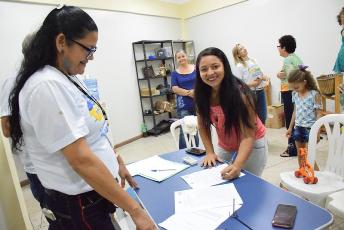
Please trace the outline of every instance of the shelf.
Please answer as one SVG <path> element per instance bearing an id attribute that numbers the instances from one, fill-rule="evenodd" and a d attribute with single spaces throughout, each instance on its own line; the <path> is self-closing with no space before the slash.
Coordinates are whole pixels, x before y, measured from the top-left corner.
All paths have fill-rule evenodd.
<path id="1" fill-rule="evenodd" d="M 158 97 L 163 96 L 176 94 L 172 92 L 171 93 L 163 94 L 148 96 L 139 96 L 142 98 Z"/>
<path id="2" fill-rule="evenodd" d="M 155 79 L 159 79 L 166 78 L 172 76 L 169 74 L 165 76 L 163 76 L 157 75 L 157 76 L 149 78 L 144 78 L 138 79 L 140 81 L 144 80 L 148 80 L 149 79 L 150 80 Z"/>
<path id="3" fill-rule="evenodd" d="M 160 116 L 159 115 L 171 113 L 172 112 L 168 112 L 167 111 L 157 114 L 144 114 L 144 116 L 154 116 L 152 115 L 156 116 Z"/>
<path id="4" fill-rule="evenodd" d="M 174 58 L 172 57 L 166 57 L 168 58 L 163 58 L 149 59 L 144 59 L 136 60 L 136 62 L 152 61 L 166 60 L 170 60 Z"/>
<path id="5" fill-rule="evenodd" d="M 194 42 L 191 40 L 184 40 L 186 41 L 182 40 L 173 40 L 173 43 L 185 43 Z"/>
<path id="6" fill-rule="evenodd" d="M 142 43 L 147 44 L 153 44 L 157 43 L 156 44 L 166 43 L 170 43 L 173 41 L 171 40 L 140 40 L 142 41 L 133 42 L 133 44 L 144 44 Z"/>

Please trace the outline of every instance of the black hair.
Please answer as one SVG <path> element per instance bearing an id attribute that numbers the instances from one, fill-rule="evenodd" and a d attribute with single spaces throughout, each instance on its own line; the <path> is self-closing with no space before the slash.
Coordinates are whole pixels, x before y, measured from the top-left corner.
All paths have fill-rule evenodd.
<path id="1" fill-rule="evenodd" d="M 12 144 L 12 148 L 19 150 L 23 142 L 22 136 L 23 136 L 21 125 L 20 123 L 21 119 L 19 109 L 19 94 L 21 90 L 30 76 L 47 65 L 56 66 L 57 64 L 57 50 L 55 41 L 57 36 L 61 33 L 63 33 L 67 39 L 79 39 L 84 37 L 90 32 L 98 31 L 96 24 L 90 16 L 80 8 L 72 6 L 63 6 L 52 10 L 46 17 L 43 22 L 43 23 L 34 35 L 28 47 L 17 76 L 15 84 L 10 94 L 9 101 L 11 113 L 10 119 L 10 125 Z"/>
<path id="2" fill-rule="evenodd" d="M 250 111 L 255 111 L 256 107 L 256 101 L 252 91 L 250 89 L 245 83 L 233 75 L 229 62 L 225 54 L 219 49 L 214 47 L 210 47 L 199 53 L 196 62 L 196 72 L 195 95 L 195 101 L 197 112 L 202 118 L 203 124 L 208 130 L 211 124 L 210 115 L 210 109 L 211 87 L 205 83 L 203 81 L 200 76 L 200 62 L 203 57 L 211 55 L 215 56 L 220 59 L 224 67 L 224 78 L 221 83 L 219 94 L 220 104 L 225 116 L 225 133 L 229 134 L 233 127 L 239 137 L 243 130 L 240 128 L 248 128 L 253 129 L 254 125 L 250 119 Z M 245 104 L 244 98 L 247 99 Z"/>
<path id="3" fill-rule="evenodd" d="M 286 35 L 282 36 L 279 40 L 279 41 L 281 48 L 285 48 L 286 51 L 290 54 L 290 53 L 294 53 L 296 49 L 296 42 L 295 38 L 291 35 Z"/>
<path id="4" fill-rule="evenodd" d="M 341 25 L 342 25 L 341 19 L 341 15 L 344 15 L 344 7 L 343 7 L 340 12 L 337 16 L 337 20 L 340 26 Z"/>

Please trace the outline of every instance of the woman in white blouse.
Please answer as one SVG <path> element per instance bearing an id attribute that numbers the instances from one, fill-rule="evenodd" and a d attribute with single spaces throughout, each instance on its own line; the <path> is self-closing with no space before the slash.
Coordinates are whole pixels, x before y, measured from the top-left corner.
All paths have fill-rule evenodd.
<path id="1" fill-rule="evenodd" d="M 239 76 L 255 93 L 257 101 L 257 113 L 260 119 L 264 125 L 267 115 L 267 107 L 265 94 L 264 87 L 269 84 L 269 78 L 263 74 L 260 68 L 257 64 L 256 61 L 248 57 L 248 53 L 245 47 L 240 44 L 236 44 L 232 51 L 235 63 L 239 71 Z"/>

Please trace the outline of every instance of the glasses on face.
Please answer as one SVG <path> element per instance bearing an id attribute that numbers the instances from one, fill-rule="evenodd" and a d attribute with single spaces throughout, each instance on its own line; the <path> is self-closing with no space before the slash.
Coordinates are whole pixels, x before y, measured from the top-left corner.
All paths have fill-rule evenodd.
<path id="1" fill-rule="evenodd" d="M 88 52 L 86 58 L 86 59 L 90 59 L 92 55 L 96 52 L 97 48 L 98 47 L 94 47 L 90 48 L 86 46 L 79 42 L 72 39 L 68 39 L 71 41 L 77 44 L 83 48 Z"/>

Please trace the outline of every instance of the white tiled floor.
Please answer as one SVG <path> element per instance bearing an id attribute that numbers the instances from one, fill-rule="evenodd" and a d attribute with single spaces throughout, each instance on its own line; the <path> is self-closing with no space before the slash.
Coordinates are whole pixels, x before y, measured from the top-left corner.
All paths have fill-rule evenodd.
<path id="1" fill-rule="evenodd" d="M 278 186 L 280 181 L 279 176 L 280 172 L 294 170 L 297 166 L 297 158 L 283 158 L 278 155 L 285 150 L 287 141 L 285 137 L 285 129 L 268 129 L 267 133 L 269 149 L 269 153 L 267 165 L 261 177 L 273 184 Z M 129 163 L 146 158 L 150 156 L 175 151 L 176 147 L 170 132 L 156 137 L 151 137 L 143 138 L 117 149 L 117 151 L 123 158 L 126 163 Z M 23 191 L 32 225 L 34 229 L 48 229 L 47 221 L 43 217 L 38 204 L 32 195 L 28 186 L 24 186 Z M 326 149 L 327 145 L 326 141 L 322 141 L 318 149 L 323 150 L 317 153 L 317 159 L 320 169 L 324 167 L 326 158 Z M 344 220 L 335 217 L 335 223 L 329 229 L 344 229 Z"/>

